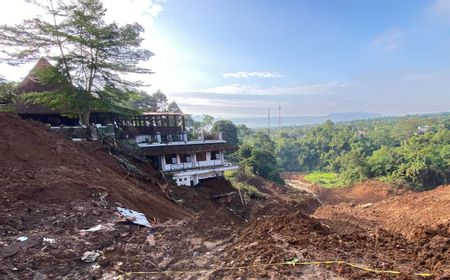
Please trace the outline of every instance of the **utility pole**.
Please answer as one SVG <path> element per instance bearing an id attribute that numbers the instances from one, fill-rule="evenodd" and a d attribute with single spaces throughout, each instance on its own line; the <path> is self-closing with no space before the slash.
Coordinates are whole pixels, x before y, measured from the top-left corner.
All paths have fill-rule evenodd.
<path id="1" fill-rule="evenodd" d="M 271 133 L 271 120 L 270 109 L 269 107 L 267 112 L 268 114 L 268 134 L 270 137 Z"/>
<path id="2" fill-rule="evenodd" d="M 278 109 L 278 135 L 280 138 L 281 134 L 281 107 L 279 104 Z"/>

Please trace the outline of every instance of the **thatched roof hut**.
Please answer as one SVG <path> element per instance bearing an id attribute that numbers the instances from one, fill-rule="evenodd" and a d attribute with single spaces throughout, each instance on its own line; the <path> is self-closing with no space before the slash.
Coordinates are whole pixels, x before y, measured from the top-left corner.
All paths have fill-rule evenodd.
<path id="1" fill-rule="evenodd" d="M 49 63 L 47 59 L 41 57 L 39 60 L 29 73 L 19 85 L 16 91 L 18 94 L 34 92 L 45 92 L 52 91 L 56 89 L 56 85 L 49 84 L 45 85 L 38 79 L 37 74 L 38 72 L 47 68 L 54 68 L 54 66 Z"/>
<path id="2" fill-rule="evenodd" d="M 55 85 L 49 84 L 45 84 L 37 78 L 37 73 L 40 71 L 50 67 L 55 67 L 49 63 L 48 60 L 42 57 L 38 61 L 29 73 L 19 85 L 16 91 L 17 94 L 34 93 L 39 93 L 53 91 L 58 87 Z M 35 104 L 24 103 L 19 101 L 14 106 L 15 111 L 20 114 L 58 114 L 60 113 L 46 106 Z"/>

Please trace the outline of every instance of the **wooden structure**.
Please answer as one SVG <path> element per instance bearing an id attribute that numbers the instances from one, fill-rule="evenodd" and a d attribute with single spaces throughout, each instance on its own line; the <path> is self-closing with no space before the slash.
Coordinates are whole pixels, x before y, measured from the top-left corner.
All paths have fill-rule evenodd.
<path id="1" fill-rule="evenodd" d="M 159 132 L 162 135 L 179 135 L 185 132 L 185 121 L 183 113 L 157 112 L 147 112 L 140 115 L 124 118 L 118 118 L 118 126 L 124 128 L 129 127 L 133 127 L 138 130 L 139 135 L 154 135 Z"/>

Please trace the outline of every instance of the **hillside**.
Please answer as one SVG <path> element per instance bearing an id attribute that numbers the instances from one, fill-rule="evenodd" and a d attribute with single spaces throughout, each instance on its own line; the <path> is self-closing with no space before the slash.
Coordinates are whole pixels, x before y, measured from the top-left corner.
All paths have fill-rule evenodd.
<path id="1" fill-rule="evenodd" d="M 125 170 L 111 154 L 108 143 L 75 143 L 39 124 L 22 120 L 12 115 L 0 114 L 0 175 L 0 260 L 0 279 L 300 279 L 389 279 L 392 275 L 385 271 L 399 271 L 398 279 L 412 279 L 417 272 L 432 273 L 434 279 L 444 279 L 450 275 L 450 255 L 448 225 L 443 221 L 449 218 L 448 185 L 430 192 L 383 195 L 383 189 L 373 205 L 359 204 L 379 187 L 373 184 L 362 185 L 346 196 L 328 193 L 331 205 L 322 205 L 314 198 L 321 195 L 316 189 L 302 190 L 269 182 L 256 175 L 245 180 L 262 195 L 253 199 L 239 192 L 227 180 L 209 179 L 196 188 L 167 186 L 156 172 L 138 158 L 116 151 L 115 156 L 126 159 L 145 174 L 139 178 Z M 123 207 L 144 213 L 151 227 L 142 227 L 119 215 L 116 206 Z M 330 260 L 340 261 L 326 265 L 309 262 Z M 354 202 L 342 203 L 348 196 L 352 197 Z M 288 261 L 307 262 L 293 266 Z M 377 269 L 373 271 L 362 270 L 360 266 Z M 416 234 L 409 236 L 401 228 Z"/>

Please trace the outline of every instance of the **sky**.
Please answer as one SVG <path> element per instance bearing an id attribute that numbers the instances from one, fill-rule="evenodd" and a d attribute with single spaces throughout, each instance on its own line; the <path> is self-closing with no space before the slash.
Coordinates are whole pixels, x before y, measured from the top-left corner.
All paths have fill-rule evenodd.
<path id="1" fill-rule="evenodd" d="M 275 111 L 280 105 L 284 116 L 312 116 L 343 112 L 362 111 L 393 115 L 450 111 L 450 0 L 294 0 L 290 1 L 244 0 L 104 0 L 108 20 L 120 23 L 139 22 L 145 29 L 143 45 L 156 54 L 145 65 L 156 73 L 139 78 L 152 86 L 145 88 L 149 94 L 159 89 L 178 104 L 185 113 L 200 115 L 204 113 L 223 118 L 264 116 L 269 108 Z M 36 8 L 25 1 L 0 0 L 0 23 L 13 24 L 38 13 Z M 0 67 L 0 75 L 12 80 L 21 80 L 33 65 L 12 68 L 2 63 Z"/>

